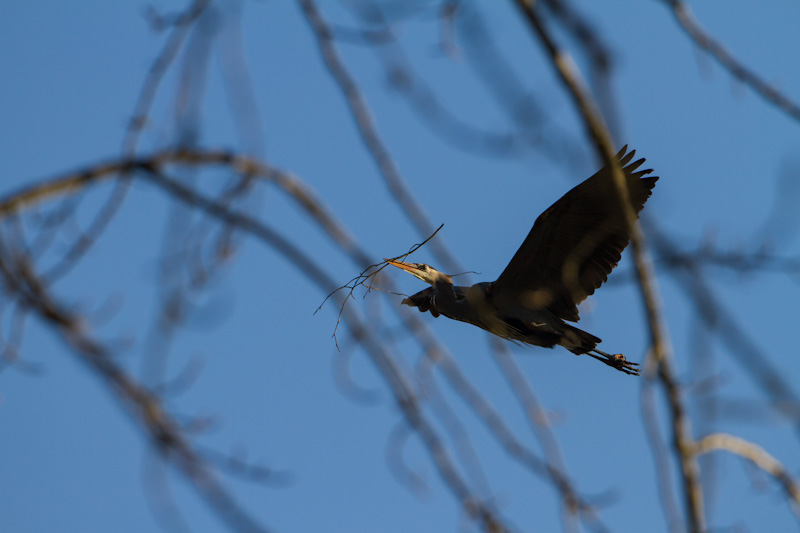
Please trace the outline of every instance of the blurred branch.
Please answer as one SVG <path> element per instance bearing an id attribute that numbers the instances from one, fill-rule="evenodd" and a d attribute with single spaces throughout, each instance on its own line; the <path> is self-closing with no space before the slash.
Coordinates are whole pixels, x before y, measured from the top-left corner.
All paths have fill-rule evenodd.
<path id="1" fill-rule="evenodd" d="M 663 264 L 670 268 L 691 263 L 698 265 L 716 267 L 741 273 L 764 272 L 772 272 L 793 275 L 800 273 L 800 256 L 782 256 L 760 251 L 749 252 L 740 250 L 719 250 L 705 246 L 693 251 L 681 251 L 677 249 L 670 250 L 666 249 L 660 252 L 657 258 L 658 262 Z"/>
<path id="2" fill-rule="evenodd" d="M 405 461 L 403 452 L 408 441 L 411 431 L 407 424 L 398 424 L 392 431 L 387 441 L 387 445 L 385 453 L 388 466 L 390 471 L 398 482 L 417 494 L 420 494 L 428 489 L 423 476 L 415 472 Z"/>
<path id="3" fill-rule="evenodd" d="M 511 129 L 507 131 L 491 131 L 485 128 L 472 125 L 453 112 L 425 79 L 415 69 L 413 63 L 409 61 L 400 40 L 391 29 L 390 22 L 384 19 L 380 6 L 362 2 L 357 13 L 369 22 L 381 24 L 381 35 L 385 36 L 381 40 L 369 39 L 370 48 L 376 55 L 392 88 L 407 101 L 410 107 L 431 131 L 450 144 L 471 154 L 479 153 L 491 156 L 500 157 L 518 156 L 533 146 L 531 136 Z M 379 30 L 352 30 L 346 34 L 342 28 L 334 27 L 332 33 L 337 42 L 352 42 L 352 40 L 343 40 L 343 36 L 361 33 L 369 35 Z M 457 10 L 449 11 L 442 5 L 443 17 L 447 17 L 448 27 L 454 23 Z"/>
<path id="4" fill-rule="evenodd" d="M 515 126 L 516 134 L 524 145 L 537 148 L 541 154 L 560 164 L 574 165 L 580 148 L 574 133 L 563 127 L 561 121 L 553 118 L 551 106 L 540 101 L 537 91 L 528 86 L 526 75 L 519 73 L 513 62 L 509 60 L 505 51 L 491 25 L 486 23 L 486 16 L 479 11 L 481 2 L 464 2 L 456 13 L 459 33 L 462 37 L 461 43 L 464 48 L 468 63 L 475 71 L 477 80 L 484 86 L 496 105 L 506 113 L 506 119 Z"/>
<path id="5" fill-rule="evenodd" d="M 235 13 L 228 15 L 225 19 L 220 40 L 220 50 L 219 65 L 222 75 L 232 116 L 235 122 L 240 144 L 248 154 L 256 156 L 264 154 L 265 136 L 265 128 L 262 122 L 251 72 L 247 59 L 245 41 L 243 33 L 243 9 L 247 4 L 243 2 L 235 4 Z"/>
<path id="6" fill-rule="evenodd" d="M 157 91 L 168 69 L 173 63 L 190 31 L 192 26 L 208 6 L 210 0 L 193 0 L 189 7 L 184 11 L 172 17 L 167 21 L 153 12 L 148 15 L 154 23 L 154 27 L 159 30 L 166 25 L 170 25 L 173 29 L 160 53 L 152 64 L 141 88 L 123 142 L 123 156 L 133 156 L 137 151 L 139 139 L 149 120 L 149 113 Z"/>
<path id="7" fill-rule="evenodd" d="M 709 35 L 700 25 L 694 17 L 689 6 L 681 0 L 660 0 L 670 7 L 675 18 L 686 34 L 691 38 L 695 45 L 709 53 L 734 77 L 752 89 L 767 102 L 773 105 L 793 119 L 800 121 L 800 106 L 782 93 L 778 89 L 764 81 L 761 77 L 738 60 L 720 43 Z"/>
<path id="8" fill-rule="evenodd" d="M 579 531 L 578 525 L 575 521 L 576 516 L 584 515 L 589 525 L 594 531 L 607 531 L 606 527 L 602 524 L 591 506 L 581 500 L 564 474 L 566 467 L 562 453 L 554 434 L 548 417 L 532 388 L 509 352 L 508 345 L 494 337 L 490 339 L 494 349 L 494 359 L 515 395 L 533 432 L 540 444 L 546 459 L 546 470 L 555 486 L 560 488 L 562 499 L 562 520 L 565 531 Z"/>
<path id="9" fill-rule="evenodd" d="M 705 522 L 702 493 L 697 462 L 691 451 L 692 439 L 690 424 L 677 383 L 660 305 L 660 300 L 651 261 L 647 253 L 644 237 L 631 204 L 624 176 L 614 156 L 615 150 L 602 118 L 584 87 L 577 69 L 568 52 L 559 48 L 545 26 L 544 22 L 532 0 L 514 0 L 551 60 L 553 66 L 577 108 L 587 133 L 594 143 L 603 161 L 611 170 L 627 224 L 631 232 L 631 243 L 639 284 L 643 298 L 652 341 L 652 355 L 656 362 L 658 377 L 666 393 L 672 419 L 673 445 L 681 465 L 687 519 L 691 532 L 705 531 Z"/>
<path id="10" fill-rule="evenodd" d="M 715 433 L 698 440 L 695 445 L 695 454 L 700 455 L 714 451 L 726 451 L 739 456 L 751 462 L 756 466 L 774 478 L 782 487 L 791 503 L 791 507 L 796 516 L 800 521 L 800 486 L 785 467 L 776 459 L 761 447 L 736 436 L 724 433 Z"/>
<path id="11" fill-rule="evenodd" d="M 23 335 L 28 314 L 23 306 L 11 303 L 11 311 L 10 330 L 8 335 L 3 334 L 0 330 L 0 373 L 8 366 L 12 365 L 25 372 L 35 373 L 40 370 L 39 365 L 22 359 L 21 350 Z"/>
<path id="12" fill-rule="evenodd" d="M 173 29 L 160 54 L 151 66 L 135 105 L 134 114 L 127 127 L 122 147 L 123 156 L 132 156 L 136 153 L 140 136 L 147 122 L 150 109 L 158 89 L 168 69 L 173 63 L 193 25 L 205 10 L 210 0 L 193 0 L 186 9 L 167 19 L 159 18 L 158 27 L 170 25 Z M 84 231 L 78 236 L 58 263 L 42 274 L 44 281 L 50 282 L 67 274 L 89 250 L 112 221 L 127 196 L 129 182 L 123 178 L 116 181 L 113 191 Z"/>
<path id="13" fill-rule="evenodd" d="M 453 448 L 471 482 L 476 494 L 480 494 L 484 500 L 492 502 L 495 500 L 486 470 L 476 450 L 471 437 L 467 429 L 467 424 L 459 418 L 456 408 L 452 405 L 443 390 L 437 384 L 435 371 L 438 366 L 437 360 L 426 355 L 418 360 L 416 367 L 416 375 L 420 384 L 420 395 L 430 408 L 431 413 L 439 420 L 453 443 Z"/>
<path id="14" fill-rule="evenodd" d="M 235 229 L 246 233 L 268 244 L 292 263 L 323 291 L 331 292 L 337 285 L 325 271 L 291 242 L 260 222 L 246 215 L 232 210 L 229 205 L 205 197 L 185 185 L 165 176 L 161 168 L 174 163 L 205 165 L 214 164 L 226 165 L 243 174 L 279 180 L 296 192 L 302 189 L 286 175 L 276 173 L 253 159 L 224 152 L 207 152 L 180 150 L 159 153 L 150 158 L 127 160 L 98 165 L 89 169 L 25 188 L 0 200 L 0 219 L 55 196 L 72 193 L 90 184 L 111 178 L 118 174 L 139 176 L 165 190 L 170 196 L 202 211 Z M 419 407 L 411 386 L 382 343 L 373 337 L 372 330 L 349 308 L 345 306 L 344 319 L 353 335 L 367 351 L 389 385 L 407 422 L 421 438 L 442 478 L 469 515 L 488 531 L 504 531 L 509 530 L 491 509 L 474 496 L 462 479 L 447 450 Z M 311 198 L 298 194 L 297 198 L 320 216 L 325 211 L 312 202 Z M 337 234 L 337 228 L 328 226 L 329 231 Z M 339 237 L 347 238 L 339 232 Z"/>
<path id="15" fill-rule="evenodd" d="M 684 530 L 683 520 L 674 490 L 673 473 L 673 466 L 670 460 L 670 451 L 665 441 L 662 437 L 661 425 L 658 415 L 658 405 L 656 401 L 656 392 L 653 386 L 644 386 L 641 391 L 640 398 L 642 410 L 642 418 L 645 435 L 649 443 L 655 465 L 655 478 L 658 494 L 669 531 L 675 532 Z M 652 375 L 653 371 L 649 366 L 657 364 L 652 358 L 648 358 L 645 363 L 645 375 Z"/>
<path id="16" fill-rule="evenodd" d="M 708 328 L 718 332 L 720 339 L 746 371 L 746 375 L 755 382 L 766 396 L 772 399 L 775 409 L 792 420 L 796 433 L 800 435 L 800 419 L 796 416 L 797 408 L 800 404 L 800 398 L 791 385 L 784 379 L 783 374 L 763 351 L 759 345 L 735 319 L 719 301 L 704 277 L 700 264 L 690 257 L 671 255 L 676 260 L 671 267 L 680 269 L 684 275 L 676 278 Z M 660 255 L 668 257 L 678 248 L 664 235 L 652 226 L 650 230 L 654 244 Z"/>
<path id="17" fill-rule="evenodd" d="M 291 481 L 291 474 L 284 471 L 277 471 L 271 468 L 250 462 L 241 454 L 226 454 L 210 448 L 198 448 L 198 454 L 206 459 L 209 463 L 213 464 L 230 475 L 253 483 L 276 486 L 287 486 Z"/>
<path id="18" fill-rule="evenodd" d="M 200 124 L 196 116 L 204 91 L 212 48 L 223 15 L 219 1 L 213 7 L 211 0 L 192 0 L 189 6 L 176 14 L 162 14 L 149 7 L 147 14 L 151 27 L 156 31 L 170 30 L 160 52 L 152 63 L 142 85 L 123 140 L 123 156 L 134 157 L 139 151 L 140 141 L 145 131 L 154 129 L 151 112 L 160 88 L 169 71 L 174 71 L 176 88 L 169 110 L 174 112 L 175 135 L 168 143 L 178 145 L 192 144 Z M 170 212 L 164 236 L 164 248 L 170 257 L 159 261 L 158 280 L 160 284 L 158 310 L 154 312 L 153 324 L 144 342 L 145 356 L 141 361 L 143 380 L 148 383 L 159 383 L 165 380 L 165 372 L 169 365 L 171 343 L 189 312 L 187 302 L 190 293 L 199 294 L 210 278 L 209 271 L 220 264 L 219 255 L 223 255 L 228 246 L 225 229 L 210 268 L 202 256 L 201 243 L 206 239 L 202 228 L 192 227 L 190 222 L 178 208 Z M 195 255 L 184 261 L 186 269 L 170 269 L 194 251 Z M 223 70 L 228 61 L 222 59 L 219 64 Z"/>
<path id="19" fill-rule="evenodd" d="M 459 473 L 447 449 L 441 441 L 432 425 L 428 422 L 419 406 L 412 387 L 382 343 L 374 337 L 371 329 L 348 307 L 344 307 L 344 319 L 354 337 L 365 349 L 389 385 L 407 422 L 421 438 L 442 479 L 470 517 L 491 533 L 510 530 L 492 509 L 475 497 Z M 323 291 L 331 292 L 336 285 L 334 280 L 316 263 L 288 240 L 262 223 L 246 215 L 230 210 L 225 206 L 201 195 L 154 169 L 150 169 L 144 176 L 153 183 L 161 187 L 172 196 L 217 218 L 222 222 L 247 233 L 268 244 L 292 263 Z"/>
<path id="20" fill-rule="evenodd" d="M 236 531 L 266 531 L 266 528 L 250 517 L 228 493 L 211 472 L 204 460 L 197 454 L 188 440 L 184 438 L 179 425 L 164 408 L 159 399 L 146 388 L 134 380 L 116 363 L 110 350 L 87 335 L 82 320 L 65 306 L 52 297 L 23 256 L 12 262 L 13 253 L 0 243 L 0 273 L 7 293 L 14 295 L 22 305 L 34 312 L 45 324 L 49 324 L 81 361 L 92 369 L 111 390 L 148 436 L 151 443 L 163 457 L 181 471 L 192 486 L 226 524 Z"/>
<path id="21" fill-rule="evenodd" d="M 611 86 L 611 74 L 613 66 L 613 57 L 609 46 L 586 18 L 582 16 L 576 8 L 570 4 L 569 0 L 544 0 L 543 3 L 566 30 L 574 36 L 580 46 L 583 53 L 588 59 L 590 82 L 594 90 L 595 96 L 613 137 L 618 131 L 618 118 L 614 97 L 614 92 Z"/>
<path id="22" fill-rule="evenodd" d="M 344 95 L 357 126 L 358 131 L 370 154 L 375 161 L 390 192 L 421 236 L 428 236 L 434 231 L 435 227 L 404 181 L 395 163 L 380 136 L 372 118 L 372 114 L 359 88 L 342 61 L 334 45 L 334 36 L 315 4 L 312 0 L 297 0 L 312 30 L 327 68 Z M 440 240 L 431 242 L 431 250 L 444 265 L 448 271 L 462 271 L 455 259 Z"/>
<path id="23" fill-rule="evenodd" d="M 468 382 L 450 356 L 434 348 L 428 353 L 436 359 L 439 367 L 452 386 L 467 403 L 505 450 L 508 455 L 527 469 L 539 475 L 550 479 L 553 485 L 557 489 L 563 505 L 569 516 L 579 515 L 597 531 L 605 531 L 605 528 L 599 520 L 592 506 L 579 495 L 564 472 L 563 465 L 548 455 L 548 461 L 543 460 L 525 446 L 511 430 L 503 418 L 479 392 Z M 565 520 L 565 527 L 571 528 L 572 522 L 569 518 Z M 545 451 L 549 450 L 545 445 Z"/>
<path id="24" fill-rule="evenodd" d="M 513 433 L 499 414 L 461 372 L 453 357 L 428 330 L 415 312 L 399 312 L 407 329 L 419 339 L 429 357 L 433 359 L 452 387 L 464 400 L 481 420 L 510 456 L 533 473 L 550 478 L 570 514 L 580 514 L 595 531 L 606 531 L 591 505 L 581 497 L 568 479 L 553 435 L 539 423 L 537 434 L 549 459 L 546 463 L 525 446 Z M 342 226 L 299 180 L 286 173 L 261 169 L 251 171 L 262 176 L 269 175 L 279 183 L 329 235 L 351 258 L 357 265 L 369 264 L 370 256 L 359 248 Z M 499 352 L 498 356 L 508 360 L 503 366 L 505 377 L 515 383 L 515 389 L 520 392 L 520 398 L 527 414 L 533 416 L 539 412 L 531 399 L 533 395 L 530 385 L 504 350 L 493 343 L 493 347 Z M 414 245 L 406 255 L 414 252 L 436 234 L 441 227 L 422 243 Z M 386 277 L 381 280 L 391 293 L 396 290 L 391 284 L 390 278 Z"/>
<path id="25" fill-rule="evenodd" d="M 607 77 L 612 67 L 612 59 L 609 47 L 586 19 L 566 0 L 543 0 L 544 4 L 570 33 L 576 38 L 583 48 L 584 53 L 588 56 L 594 68 Z"/>

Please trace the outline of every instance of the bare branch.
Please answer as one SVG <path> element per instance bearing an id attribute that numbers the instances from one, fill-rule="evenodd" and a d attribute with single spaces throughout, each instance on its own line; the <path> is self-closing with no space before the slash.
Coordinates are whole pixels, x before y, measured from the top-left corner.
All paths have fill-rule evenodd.
<path id="1" fill-rule="evenodd" d="M 800 403 L 800 397 L 793 386 L 784 379 L 783 373 L 770 359 L 757 342 L 734 318 L 719 300 L 707 282 L 698 262 L 689 257 L 684 256 L 682 261 L 673 263 L 673 267 L 680 269 L 682 275 L 676 278 L 689 299 L 694 304 L 699 316 L 710 330 L 718 332 L 721 340 L 729 348 L 730 353 L 745 370 L 748 378 L 753 380 L 767 397 L 771 399 L 776 410 L 793 422 L 796 434 L 800 434 L 800 418 L 796 415 L 797 407 Z M 678 248 L 664 235 L 651 226 L 654 244 L 661 254 L 668 256 Z"/>
<path id="2" fill-rule="evenodd" d="M 676 20 L 687 35 L 691 38 L 695 45 L 707 52 L 734 77 L 752 89 L 765 100 L 795 120 L 800 121 L 800 106 L 782 93 L 775 87 L 764 81 L 759 75 L 739 61 L 719 42 L 709 35 L 700 25 L 694 17 L 689 6 L 682 0 L 660 0 L 670 7 Z"/>
<path id="3" fill-rule="evenodd" d="M 371 113 L 359 88 L 341 60 L 333 43 L 333 36 L 330 29 L 312 0 L 297 0 L 313 32 L 326 66 L 344 94 L 363 141 L 376 163 L 387 186 L 409 220 L 417 229 L 420 235 L 430 235 L 434 230 L 434 226 L 422 207 L 417 201 L 403 179 L 396 164 L 382 140 L 375 126 Z M 463 271 L 442 242 L 432 241 L 431 250 L 449 271 Z"/>
<path id="4" fill-rule="evenodd" d="M 173 30 L 160 54 L 151 66 L 149 73 L 145 80 L 135 107 L 134 116 L 130 121 L 123 142 L 123 156 L 132 156 L 136 153 L 140 136 L 147 123 L 149 112 L 158 89 L 167 71 L 177 56 L 191 28 L 205 10 L 209 0 L 193 0 L 189 7 L 170 18 L 169 22 L 160 17 L 158 26 L 169 25 L 173 26 Z M 48 283 L 67 274 L 91 248 L 109 225 L 123 204 L 128 192 L 129 181 L 122 179 L 116 181 L 112 192 L 89 224 L 86 230 L 81 233 L 60 260 L 47 271 L 42 273 L 43 280 Z"/>
<path id="5" fill-rule="evenodd" d="M 227 492 L 181 432 L 180 426 L 164 408 L 159 399 L 145 387 L 132 379 L 124 370 L 115 363 L 113 354 L 103 345 L 88 336 L 80 319 L 50 295 L 25 258 L 21 257 L 14 263 L 8 261 L 14 255 L 5 248 L 0 255 L 0 271 L 6 291 L 14 295 L 22 305 L 30 309 L 44 322 L 50 324 L 72 350 L 76 356 L 99 376 L 147 434 L 152 445 L 184 475 L 193 487 L 225 523 L 234 529 L 241 531 L 266 531 L 266 528 L 249 516 Z"/>
<path id="6" fill-rule="evenodd" d="M 493 338 L 491 340 L 494 350 L 494 358 L 522 407 L 527 421 L 543 450 L 546 460 L 546 472 L 555 486 L 559 488 L 562 501 L 562 519 L 565 531 L 578 531 L 575 517 L 579 516 L 584 518 L 588 526 L 595 531 L 607 531 L 606 527 L 599 519 L 593 507 L 581 498 L 566 475 L 565 461 L 546 414 L 528 381 L 524 377 L 505 344 Z"/>
<path id="7" fill-rule="evenodd" d="M 796 517 L 800 520 L 800 485 L 790 474 L 783 464 L 761 447 L 737 436 L 724 433 L 715 433 L 698 440 L 695 444 L 695 454 L 700 455 L 714 451 L 726 451 L 746 459 L 771 476 L 780 484 L 791 504 Z"/>

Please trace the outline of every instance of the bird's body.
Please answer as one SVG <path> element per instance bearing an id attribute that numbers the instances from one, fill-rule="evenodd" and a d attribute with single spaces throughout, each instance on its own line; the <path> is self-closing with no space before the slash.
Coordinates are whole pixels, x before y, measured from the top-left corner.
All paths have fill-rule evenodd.
<path id="1" fill-rule="evenodd" d="M 605 167 L 594 175 L 571 190 L 538 217 L 529 234 L 504 271 L 496 281 L 479 283 L 468 287 L 454 286 L 451 277 L 424 264 L 387 260 L 391 264 L 408 272 L 432 286 L 403 300 L 403 304 L 416 307 L 422 312 L 429 311 L 435 318 L 440 315 L 472 324 L 511 341 L 546 347 L 561 345 L 576 355 L 587 354 L 628 374 L 639 373 L 637 365 L 626 360 L 621 354 L 611 355 L 596 349 L 601 339 L 567 323 L 579 321 L 577 305 L 601 285 L 618 262 L 630 236 L 610 169 Z M 644 177 L 653 170 L 636 171 L 645 159 L 630 163 L 635 151 L 626 154 L 624 147 L 617 156 L 625 175 L 632 207 L 637 214 L 642 209 L 658 177 Z"/>
<path id="2" fill-rule="evenodd" d="M 452 319 L 470 323 L 506 339 L 522 343 L 551 348 L 557 345 L 562 345 L 574 353 L 582 354 L 596 346 L 602 340 L 566 323 L 544 307 L 528 307 L 520 305 L 515 308 L 500 309 L 494 304 L 491 292 L 493 283 L 483 282 L 467 287 L 444 283 L 430 287 L 402 301 L 406 305 L 418 307 L 422 311 L 429 311 L 435 316 L 443 315 Z"/>

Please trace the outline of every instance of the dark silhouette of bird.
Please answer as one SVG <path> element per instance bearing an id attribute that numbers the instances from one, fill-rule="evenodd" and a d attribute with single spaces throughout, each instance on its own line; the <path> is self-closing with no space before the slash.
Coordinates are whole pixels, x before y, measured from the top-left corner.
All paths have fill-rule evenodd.
<path id="1" fill-rule="evenodd" d="M 606 166 L 590 178 L 573 188 L 538 217 L 528 235 L 497 281 L 478 283 L 469 287 L 454 286 L 452 277 L 422 263 L 408 263 L 392 259 L 385 261 L 432 285 L 401 302 L 437 317 L 441 315 L 472 324 L 510 341 L 551 348 L 559 344 L 576 355 L 587 354 L 626 374 L 639 375 L 639 365 L 626 359 L 622 354 L 609 354 L 596 348 L 601 339 L 566 322 L 579 322 L 578 305 L 604 283 L 621 258 L 621 254 L 631 238 L 610 168 Z M 637 170 L 646 159 L 631 162 L 636 151 L 627 152 L 627 145 L 616 156 L 624 174 L 632 207 L 637 216 L 650 196 L 658 177 L 649 175 L 653 169 Z"/>

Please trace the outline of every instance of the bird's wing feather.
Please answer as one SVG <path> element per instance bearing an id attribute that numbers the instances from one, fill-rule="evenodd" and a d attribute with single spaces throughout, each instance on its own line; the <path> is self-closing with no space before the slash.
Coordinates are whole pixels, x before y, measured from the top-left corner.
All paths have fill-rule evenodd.
<path id="1" fill-rule="evenodd" d="M 609 167 L 604 167 L 594 175 L 568 192 L 538 217 L 525 240 L 504 271 L 493 285 L 491 292 L 493 299 L 506 305 L 517 305 L 527 308 L 546 308 L 563 320 L 579 321 L 577 305 L 598 288 L 617 264 L 630 238 Z M 627 145 L 616 156 L 625 174 L 633 207 L 637 215 L 649 197 L 658 177 L 644 177 L 653 170 L 637 170 L 646 160 L 640 159 L 631 163 L 635 151 L 626 154 Z"/>
<path id="2" fill-rule="evenodd" d="M 410 306 L 418 308 L 420 312 L 430 312 L 435 318 L 443 314 L 448 315 L 442 311 L 436 306 L 434 297 L 437 290 L 432 287 L 429 287 L 407 298 L 403 299 L 401 303 Z M 453 288 L 457 298 L 460 300 L 466 297 L 468 287 L 454 286 Z"/>
<path id="3" fill-rule="evenodd" d="M 401 303 L 407 305 L 418 308 L 420 312 L 430 311 L 434 317 L 438 317 L 440 314 L 433 304 L 432 298 L 433 298 L 434 291 L 433 287 L 429 287 L 407 298 L 403 299 Z"/>

